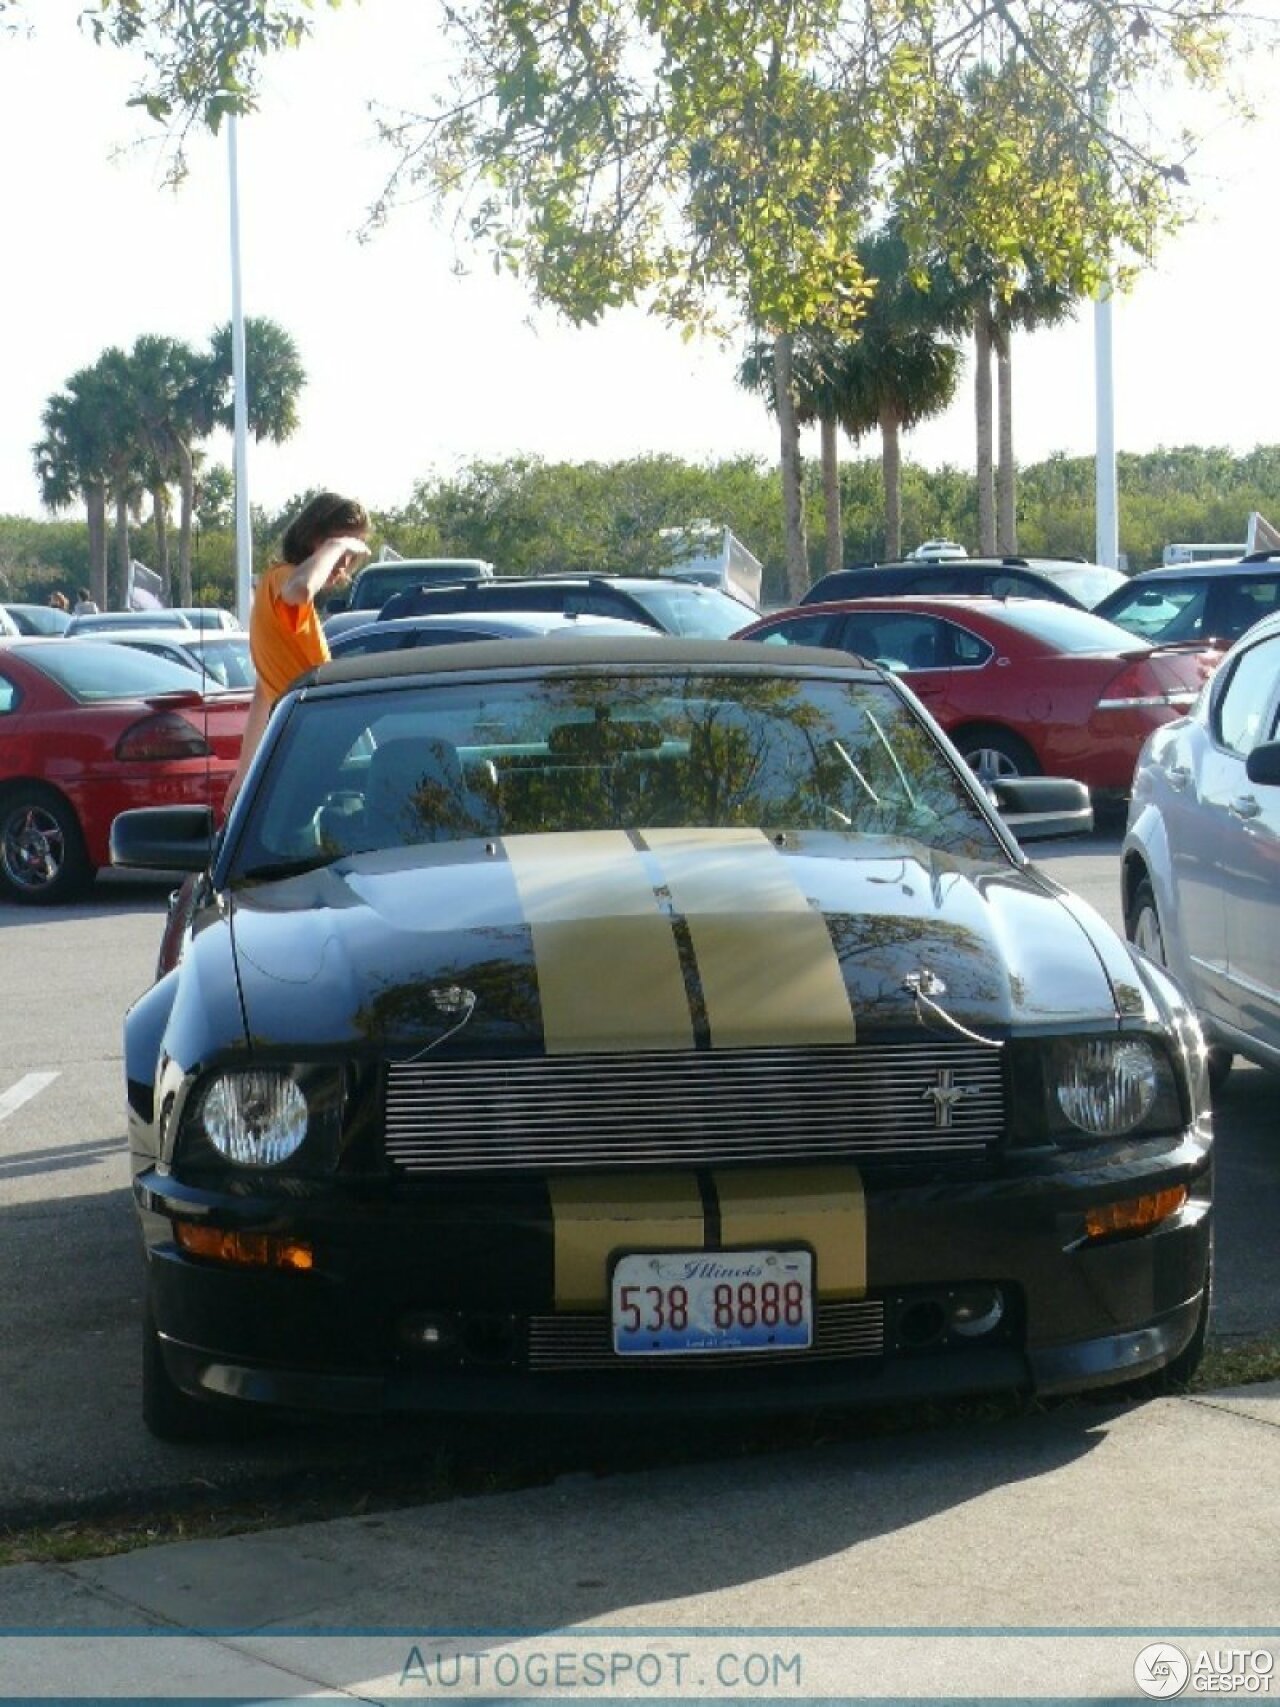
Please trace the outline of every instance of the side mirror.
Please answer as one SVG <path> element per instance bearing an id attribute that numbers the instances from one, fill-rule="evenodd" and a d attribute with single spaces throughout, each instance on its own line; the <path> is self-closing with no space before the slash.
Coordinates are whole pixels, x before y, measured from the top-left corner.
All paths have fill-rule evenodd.
<path id="1" fill-rule="evenodd" d="M 1021 842 L 1090 833 L 1094 827 L 1094 817 L 1090 794 L 1086 785 L 1070 779 L 1043 777 L 1020 777 L 993 781 L 987 791 L 1005 824 Z"/>
<path id="2" fill-rule="evenodd" d="M 1273 740 L 1254 747 L 1246 759 L 1246 775 L 1251 782 L 1270 786 L 1280 785 L 1280 741 Z"/>
<path id="3" fill-rule="evenodd" d="M 109 840 L 111 864 L 116 867 L 146 870 L 198 872 L 207 868 L 211 861 L 215 837 L 214 817 L 210 808 L 203 806 L 174 806 L 128 810 L 118 815 L 112 823 Z"/>

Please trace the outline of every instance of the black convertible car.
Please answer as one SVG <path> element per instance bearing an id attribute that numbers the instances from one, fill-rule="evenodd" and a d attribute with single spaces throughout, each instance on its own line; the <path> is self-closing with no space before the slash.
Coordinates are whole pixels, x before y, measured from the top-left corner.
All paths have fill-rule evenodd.
<path id="1" fill-rule="evenodd" d="M 282 701 L 223 834 L 192 807 L 126 813 L 114 826 L 117 863 L 192 872 L 174 901 L 156 983 L 127 1016 L 125 1050 L 134 1189 L 148 1261 L 143 1411 L 152 1430 L 173 1439 L 218 1429 L 240 1404 L 338 1410 L 533 1411 L 812 1406 L 1019 1387 L 1054 1392 L 1195 1368 L 1209 1308 L 1211 1135 L 1202 1038 L 1174 983 L 1027 860 L 987 795 L 905 688 L 840 654 L 661 639 L 479 644 L 334 662 L 303 679 Z M 997 786 L 996 795 L 1026 835 L 1089 821 L 1079 785 L 1030 778 Z"/>

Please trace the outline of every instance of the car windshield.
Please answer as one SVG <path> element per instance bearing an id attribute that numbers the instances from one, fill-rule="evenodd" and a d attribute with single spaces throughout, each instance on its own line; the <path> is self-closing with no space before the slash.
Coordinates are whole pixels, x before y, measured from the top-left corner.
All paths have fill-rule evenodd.
<path id="1" fill-rule="evenodd" d="M 716 589 L 704 588 L 689 584 L 667 584 L 655 581 L 644 585 L 628 584 L 627 591 L 669 634 L 704 639 L 725 639 L 736 633 L 759 614 L 735 598 Z"/>
<path id="2" fill-rule="evenodd" d="M 199 679 L 190 668 L 130 646 L 111 643 L 84 641 L 65 642 L 59 641 L 33 646 L 23 654 L 25 660 L 63 687 L 74 699 L 83 703 L 121 699 L 137 699 L 170 692 L 199 690 Z"/>
<path id="3" fill-rule="evenodd" d="M 1173 642 L 1197 639 L 1202 635 L 1208 584 L 1204 576 L 1171 580 L 1133 583 L 1107 601 L 1105 618 L 1130 633 L 1150 641 Z"/>
<path id="4" fill-rule="evenodd" d="M 1034 564 L 1035 568 L 1069 593 L 1088 609 L 1092 609 L 1103 599 L 1127 583 L 1127 578 L 1120 571 L 1101 565 L 1064 563 Z"/>
<path id="5" fill-rule="evenodd" d="M 1000 849 L 995 833 L 920 716 L 886 683 L 770 676 L 629 672 L 622 676 L 581 675 L 408 686 L 312 698 L 295 705 L 253 799 L 231 878 L 272 877 L 353 854 L 478 838 L 659 828 L 835 832 L 843 836 L 905 838 L 949 854 L 988 857 Z"/>
<path id="6" fill-rule="evenodd" d="M 256 675 L 253 667 L 248 636 L 229 635 L 210 638 L 200 645 L 193 644 L 189 649 L 192 656 L 211 681 L 219 686 L 234 689 L 254 686 Z"/>
<path id="7" fill-rule="evenodd" d="M 70 629 L 76 635 L 126 628 L 140 629 L 162 627 L 190 630 L 192 626 L 180 612 L 172 610 L 156 610 L 125 613 L 105 613 L 73 618 Z"/>
<path id="8" fill-rule="evenodd" d="M 1133 636 L 1092 612 L 1048 601 L 1016 600 L 1001 606 L 1001 615 L 1004 622 L 1043 643 L 1048 650 L 1081 654 L 1133 650 Z"/>

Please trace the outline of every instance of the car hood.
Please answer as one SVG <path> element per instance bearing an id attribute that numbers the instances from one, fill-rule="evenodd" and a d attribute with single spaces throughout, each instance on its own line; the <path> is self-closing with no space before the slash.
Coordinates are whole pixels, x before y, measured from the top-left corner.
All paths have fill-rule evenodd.
<path id="1" fill-rule="evenodd" d="M 985 1034 L 1114 1023 L 1151 1012 L 1131 954 L 1095 913 L 1030 867 L 959 860 L 904 841 L 732 830 L 527 836 L 362 855 L 308 873 L 235 890 L 230 917 L 248 1033 L 253 1047 L 413 1053 L 451 1037 L 469 1051 L 573 1053 L 837 1043 L 922 1023 L 916 986 L 930 999 L 923 1017 L 946 1034 L 947 1020 Z"/>

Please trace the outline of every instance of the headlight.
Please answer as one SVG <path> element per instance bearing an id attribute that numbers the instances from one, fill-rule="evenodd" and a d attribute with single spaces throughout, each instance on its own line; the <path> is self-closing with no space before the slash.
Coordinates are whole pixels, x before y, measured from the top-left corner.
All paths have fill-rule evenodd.
<path id="1" fill-rule="evenodd" d="M 1117 1137 L 1133 1131 L 1142 1125 L 1155 1108 L 1161 1092 L 1161 1065 L 1152 1046 L 1142 1038 L 1121 1037 L 1102 1039 L 1064 1040 L 1055 1047 L 1050 1070 L 1050 1091 L 1062 1116 L 1075 1128 L 1093 1138 Z"/>
<path id="2" fill-rule="evenodd" d="M 306 1097 L 293 1077 L 276 1070 L 249 1070 L 221 1074 L 212 1080 L 205 1091 L 199 1113 L 200 1124 L 213 1148 L 234 1163 L 251 1167 L 274 1167 L 297 1152 L 308 1134 L 308 1107 Z"/>

